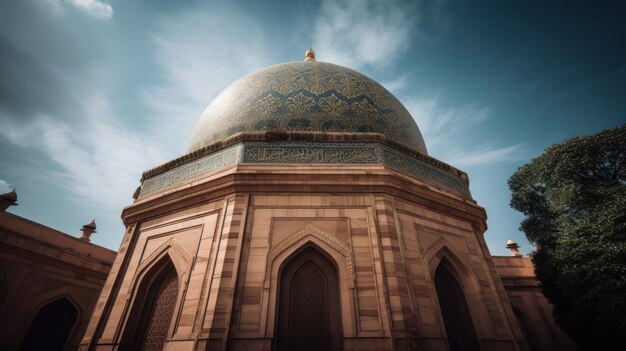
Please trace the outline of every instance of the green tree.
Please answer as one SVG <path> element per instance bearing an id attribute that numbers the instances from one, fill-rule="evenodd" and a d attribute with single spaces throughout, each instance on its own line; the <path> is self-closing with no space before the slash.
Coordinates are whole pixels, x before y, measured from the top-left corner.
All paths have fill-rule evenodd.
<path id="1" fill-rule="evenodd" d="M 554 313 L 557 321 L 583 350 L 624 350 L 626 343 L 626 124 L 589 136 L 574 138 L 547 148 L 543 154 L 517 170 L 509 179 L 509 187 L 512 192 L 511 206 L 526 216 L 519 227 L 537 248 L 532 257 L 543 292 L 554 306 Z"/>

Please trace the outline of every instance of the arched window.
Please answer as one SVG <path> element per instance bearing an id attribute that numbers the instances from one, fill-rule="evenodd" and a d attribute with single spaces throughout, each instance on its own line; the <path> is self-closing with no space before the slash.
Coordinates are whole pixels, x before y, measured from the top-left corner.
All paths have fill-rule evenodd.
<path id="1" fill-rule="evenodd" d="M 134 304 L 127 323 L 120 347 L 124 350 L 138 350 L 155 351 L 163 349 L 168 333 L 177 300 L 178 290 L 178 277 L 174 266 L 169 257 L 167 255 L 146 274 L 137 290 Z"/>
<path id="2" fill-rule="evenodd" d="M 63 351 L 66 344 L 77 319 L 78 313 L 73 304 L 65 298 L 61 298 L 47 304 L 39 310 L 22 341 L 19 351 L 36 351 L 40 350 L 53 351 Z"/>
<path id="3" fill-rule="evenodd" d="M 298 253 L 285 264 L 280 273 L 279 307 L 278 312 L 276 350 L 303 351 L 333 351 L 342 349 L 343 339 L 341 325 L 341 315 L 339 301 L 338 277 L 336 268 L 328 258 L 311 246 Z"/>
<path id="4" fill-rule="evenodd" d="M 460 285 L 446 266 L 446 262 L 442 261 L 437 268 L 435 276 L 435 286 L 450 348 L 452 351 L 461 350 L 480 350 L 480 348 L 464 293 Z"/>

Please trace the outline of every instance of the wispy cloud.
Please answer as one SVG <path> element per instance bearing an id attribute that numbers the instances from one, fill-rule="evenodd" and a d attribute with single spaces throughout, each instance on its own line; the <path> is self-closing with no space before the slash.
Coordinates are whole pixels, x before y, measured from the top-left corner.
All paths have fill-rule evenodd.
<path id="1" fill-rule="evenodd" d="M 0 194 L 2 194 L 10 191 L 14 188 L 11 185 L 11 184 L 4 180 L 0 179 Z"/>
<path id="2" fill-rule="evenodd" d="M 145 89 L 142 94 L 143 101 L 153 117 L 146 119 L 139 129 L 132 124 L 132 120 L 116 113 L 106 91 L 90 92 L 74 89 L 62 96 L 72 96 L 71 108 L 61 111 L 46 108 L 26 121 L 10 118 L 0 111 L 0 136 L 21 147 L 38 149 L 41 154 L 57 164 L 60 170 L 44 171 L 41 177 L 49 179 L 64 187 L 71 194 L 98 206 L 98 208 L 117 211 L 128 203 L 142 172 L 183 153 L 185 144 L 202 109 L 225 87 L 235 79 L 268 63 L 264 50 L 264 39 L 261 34 L 256 22 L 232 8 L 215 9 L 195 8 L 172 17 L 163 18 L 153 39 L 156 50 L 156 60 L 161 72 L 161 82 Z M 92 6 L 86 2 L 75 1 L 82 6 Z M 75 87 L 65 86 L 65 90 Z M 76 116 L 80 116 L 78 124 Z"/>
<path id="3" fill-rule="evenodd" d="M 416 24 L 417 19 L 413 13 L 414 7 L 411 2 L 389 1 L 359 0 L 322 0 L 321 9 L 315 20 L 313 35 L 313 44 L 322 60 L 358 69 L 367 66 L 385 67 L 391 64 L 409 48 L 411 31 Z"/>
<path id="4" fill-rule="evenodd" d="M 63 16 L 67 14 L 68 7 L 72 7 L 89 15 L 96 18 L 107 20 L 113 17 L 114 13 L 112 5 L 106 1 L 98 0 L 40 0 L 35 2 L 36 5 L 42 8 L 47 12 L 59 16 Z"/>
<path id="5" fill-rule="evenodd" d="M 381 86 L 382 85 L 388 90 L 394 94 L 396 94 L 405 88 L 409 85 L 409 77 L 408 75 L 404 75 L 395 79 L 381 82 Z"/>
<path id="6" fill-rule="evenodd" d="M 77 84 L 55 77 L 47 78 L 45 69 L 33 70 L 41 62 L 31 60 L 24 63 L 18 73 L 29 72 L 32 78 L 21 86 L 19 96 L 28 97 L 27 109 L 11 101 L 0 101 L 0 138 L 17 150 L 35 155 L 34 167 L 26 167 L 24 163 L 15 164 L 13 173 L 2 172 L 4 180 L 7 174 L 18 179 L 23 176 L 38 183 L 51 185 L 48 193 L 36 194 L 44 198 L 56 197 L 73 202 L 89 213 L 97 213 L 99 226 L 104 230 L 112 230 L 111 247 L 117 244 L 116 230 L 120 233 L 119 212 L 121 208 L 131 202 L 131 196 L 139 183 L 141 172 L 182 154 L 195 123 L 202 111 L 219 92 L 234 80 L 245 74 L 270 63 L 261 29 L 257 22 L 229 4 L 219 7 L 201 4 L 159 20 L 151 40 L 155 55 L 144 59 L 154 59 L 157 67 L 151 84 L 139 91 L 140 98 L 129 110 L 146 111 L 147 118 L 130 118 L 126 113 L 128 106 L 122 107 L 104 78 L 119 62 L 104 66 L 89 60 L 81 60 L 79 64 L 61 64 L 63 57 L 47 56 L 47 67 L 61 67 L 62 77 L 81 77 L 85 84 Z M 38 45 L 31 45 L 29 50 L 15 51 L 8 61 L 12 64 L 26 61 L 20 57 L 34 58 L 48 53 Z M 34 94 L 40 87 L 33 82 L 45 80 L 48 95 Z M 15 65 L 0 65 L 0 71 L 15 75 Z M 44 27 L 62 37 L 65 32 L 51 26 Z M 86 75 L 95 69 L 102 71 L 102 75 Z M 29 76 L 25 73 L 16 80 L 22 81 Z M 62 22 L 57 18 L 52 23 Z"/>
<path id="7" fill-rule="evenodd" d="M 66 0 L 68 3 L 92 16 L 97 18 L 108 19 L 112 17 L 114 13 L 112 6 L 108 3 L 103 1 L 97 0 Z M 50 2 L 55 2 L 54 0 Z"/>
<path id="8" fill-rule="evenodd" d="M 181 154 L 185 145 L 181 141 L 187 140 L 195 123 L 203 110 L 219 92 L 239 77 L 269 64 L 270 62 L 261 28 L 254 19 L 247 16 L 238 8 L 198 8 L 172 17 L 164 18 L 161 22 L 161 29 L 154 37 L 156 48 L 156 60 L 160 67 L 164 83 L 147 89 L 142 94 L 143 102 L 156 115 L 154 119 L 160 121 L 151 125 L 151 133 L 158 136 L 161 144 L 177 145 L 172 149 Z"/>
<path id="9" fill-rule="evenodd" d="M 457 142 L 463 138 L 463 134 L 469 132 L 480 125 L 492 116 L 493 112 L 491 108 L 475 103 L 471 103 L 460 106 L 454 106 L 446 103 L 438 96 L 420 99 L 410 99 L 405 105 L 415 119 L 426 142 L 430 155 L 436 157 L 457 167 L 465 167 L 498 162 L 512 162 L 527 159 L 532 151 L 524 144 L 519 144 L 504 146 L 491 143 L 485 143 L 477 148 L 459 149 L 451 141 Z"/>
<path id="10" fill-rule="evenodd" d="M 530 147 L 523 143 L 513 145 L 504 147 L 497 147 L 483 146 L 468 152 L 453 151 L 450 156 L 453 157 L 445 161 L 457 167 L 465 167 L 489 164 L 503 162 L 516 162 L 528 159 L 531 154 Z"/>
<path id="11" fill-rule="evenodd" d="M 161 151 L 143 135 L 129 130 L 119 122 L 119 117 L 115 115 L 104 98 L 96 96 L 86 99 L 82 112 L 86 123 L 79 128 L 59 118 L 47 115 L 41 115 L 26 126 L 19 126 L 5 122 L 0 124 L 2 135 L 18 145 L 37 149 L 58 165 L 60 170 L 39 170 L 41 179 L 46 179 L 62 186 L 68 191 L 69 195 L 100 210 L 118 210 L 130 201 L 130 196 L 137 185 L 141 170 L 150 167 L 163 158 Z"/>
<path id="12" fill-rule="evenodd" d="M 436 151 L 445 144 L 454 137 L 459 135 L 468 129 L 488 119 L 492 113 L 490 108 L 476 103 L 472 103 L 460 106 L 453 106 L 445 103 L 437 96 L 417 99 L 416 98 L 408 100 L 405 105 L 412 115 L 419 127 L 424 137 L 431 152 Z"/>

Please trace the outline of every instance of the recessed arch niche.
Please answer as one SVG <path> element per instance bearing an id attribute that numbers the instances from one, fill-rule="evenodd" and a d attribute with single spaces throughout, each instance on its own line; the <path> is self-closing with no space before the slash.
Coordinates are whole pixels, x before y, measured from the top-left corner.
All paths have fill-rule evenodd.
<path id="1" fill-rule="evenodd" d="M 135 296 L 120 343 L 120 350 L 162 350 L 170 332 L 170 328 L 176 307 L 179 288 L 179 278 L 176 268 L 169 255 L 165 254 L 153 265 L 145 273 L 135 292 Z"/>
<path id="2" fill-rule="evenodd" d="M 455 351 L 476 351 L 480 350 L 479 342 L 463 288 L 457 279 L 451 264 L 444 257 L 436 268 L 434 279 L 437 296 L 441 313 L 444 323 L 450 350 Z"/>
<path id="3" fill-rule="evenodd" d="M 65 297 L 61 297 L 43 306 L 37 313 L 24 337 L 22 342 L 18 350 L 30 351 L 31 350 L 44 350 L 59 351 L 64 350 L 70 335 L 76 323 L 79 313 L 75 306 Z"/>
<path id="4" fill-rule="evenodd" d="M 356 335 L 354 318 L 349 317 L 354 315 L 354 280 L 352 256 L 352 251 L 349 245 L 340 241 L 334 235 L 325 232 L 310 224 L 276 244 L 268 254 L 266 277 L 264 283 L 264 303 L 267 308 L 267 315 L 263 317 L 264 323 L 262 327 L 268 337 L 275 337 L 278 315 L 280 280 L 280 272 L 287 263 L 305 249 L 311 246 L 330 261 L 337 271 L 339 286 L 338 297 L 340 302 L 339 309 L 341 316 L 341 329 L 344 337 L 348 338 Z"/>
<path id="5" fill-rule="evenodd" d="M 342 349 L 343 339 L 339 293 L 339 276 L 335 264 L 314 245 L 307 245 L 293 255 L 282 265 L 279 275 L 278 304 L 275 339 L 275 350 L 280 351 L 286 350 L 301 351 L 333 351 Z"/>

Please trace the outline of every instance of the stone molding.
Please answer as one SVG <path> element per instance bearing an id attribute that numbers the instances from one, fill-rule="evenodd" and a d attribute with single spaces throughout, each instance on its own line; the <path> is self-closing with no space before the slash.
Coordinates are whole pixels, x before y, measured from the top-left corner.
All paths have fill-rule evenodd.
<path id="1" fill-rule="evenodd" d="M 153 168 L 145 171 L 142 175 L 141 181 L 149 178 L 177 167 L 181 165 L 208 155 L 239 143 L 246 141 L 259 141 L 276 142 L 281 141 L 327 143 L 352 143 L 356 142 L 365 143 L 376 143 L 390 147 L 401 152 L 444 171 L 449 172 L 461 177 L 466 177 L 465 173 L 445 163 L 412 148 L 393 140 L 382 134 L 376 133 L 306 132 L 302 131 L 298 132 L 294 131 L 265 131 L 263 132 L 244 132 L 236 134 L 224 140 L 218 141 L 197 150 L 191 152 Z"/>
<path id="2" fill-rule="evenodd" d="M 373 142 L 329 142 L 281 141 L 276 142 L 266 141 L 242 141 L 242 142 L 181 164 L 168 170 L 146 177 L 142 182 L 139 199 L 174 185 L 180 184 L 226 167 L 241 164 L 360 164 L 369 165 L 374 164 L 386 166 L 422 180 L 435 186 L 462 196 L 471 198 L 467 179 L 462 172 L 451 172 L 385 145 Z"/>
<path id="3" fill-rule="evenodd" d="M 189 180 L 234 164 L 238 163 L 240 151 L 243 145 L 239 144 L 219 151 L 181 165 L 177 167 L 144 180 L 140 188 L 140 192 L 137 198 L 140 198 L 173 185 L 182 183 Z"/>
<path id="4" fill-rule="evenodd" d="M 352 254 L 350 246 L 331 234 L 325 232 L 311 224 L 307 224 L 304 228 L 284 239 L 272 248 L 268 254 L 266 268 L 265 284 L 267 285 L 271 278 L 271 267 L 277 256 L 287 249 L 303 239 L 310 236 L 319 240 L 332 247 L 344 256 L 346 267 L 348 277 L 352 280 L 354 278 L 352 258 Z"/>

